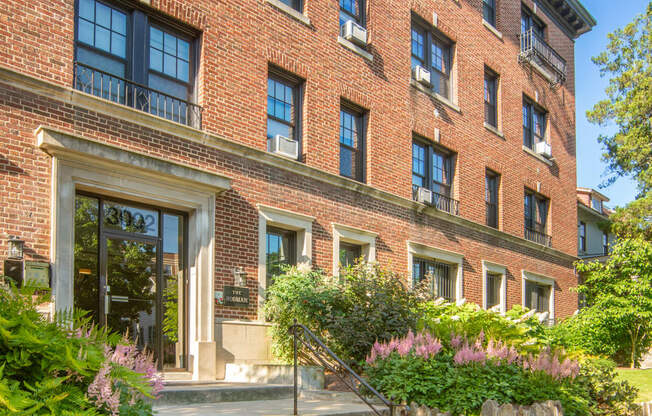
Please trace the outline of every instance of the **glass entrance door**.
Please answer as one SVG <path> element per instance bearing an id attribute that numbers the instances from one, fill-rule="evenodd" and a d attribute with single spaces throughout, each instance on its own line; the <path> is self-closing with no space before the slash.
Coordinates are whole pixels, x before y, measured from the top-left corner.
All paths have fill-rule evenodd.
<path id="1" fill-rule="evenodd" d="M 95 195 L 77 194 L 75 208 L 75 258 L 74 299 L 75 307 L 88 311 L 93 321 L 128 337 L 141 349 L 153 352 L 160 370 L 186 369 L 187 365 L 186 328 L 185 322 L 187 314 L 186 290 L 187 282 L 185 250 L 187 246 L 186 215 L 166 209 L 144 206 L 126 201 L 109 200 Z"/>

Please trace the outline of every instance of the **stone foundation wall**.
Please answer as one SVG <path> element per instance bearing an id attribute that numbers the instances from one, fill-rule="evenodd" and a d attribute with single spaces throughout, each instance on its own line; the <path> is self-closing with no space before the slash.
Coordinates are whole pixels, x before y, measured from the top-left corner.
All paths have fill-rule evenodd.
<path id="1" fill-rule="evenodd" d="M 563 416 L 563 410 L 560 402 L 551 400 L 526 406 L 507 404 L 500 405 L 499 403 L 493 400 L 488 400 L 483 405 L 481 411 L 481 416 Z M 409 416 L 450 416 L 450 412 L 441 412 L 436 408 L 429 408 L 426 406 L 420 406 L 415 403 L 410 405 L 410 411 L 406 413 Z"/>

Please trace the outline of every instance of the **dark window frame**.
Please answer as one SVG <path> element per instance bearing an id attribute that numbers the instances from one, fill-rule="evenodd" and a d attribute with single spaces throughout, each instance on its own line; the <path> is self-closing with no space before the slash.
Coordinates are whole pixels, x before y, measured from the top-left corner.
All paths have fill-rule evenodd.
<path id="1" fill-rule="evenodd" d="M 499 227 L 499 205 L 500 201 L 499 194 L 501 175 L 489 169 L 486 169 L 485 174 L 485 193 L 486 215 L 486 225 L 498 229 Z M 492 215 L 492 208 L 493 210 L 493 218 Z"/>
<path id="2" fill-rule="evenodd" d="M 273 65 L 270 65 L 268 69 L 268 78 L 292 88 L 293 94 L 293 100 L 294 104 L 292 113 L 294 118 L 293 122 L 289 124 L 284 120 L 274 116 L 269 115 L 269 110 L 266 108 L 266 117 L 282 124 L 291 126 L 293 130 L 292 139 L 298 141 L 298 160 L 302 160 L 303 148 L 302 132 L 303 122 L 303 107 L 305 80 L 302 78 Z M 269 91 L 267 91 L 266 99 L 269 97 Z"/>
<path id="3" fill-rule="evenodd" d="M 455 47 L 455 43 L 419 16 L 413 14 L 411 21 L 411 39 L 410 46 L 412 59 L 417 59 L 424 68 L 430 72 L 431 76 L 431 85 L 430 89 L 435 93 L 441 95 L 452 102 L 453 78 L 453 73 L 452 69 L 454 60 Z M 420 32 L 423 36 L 423 57 L 421 58 L 414 54 L 412 46 L 412 31 Z M 444 60 L 444 72 L 433 65 L 432 59 L 433 49 L 433 45 L 438 45 L 442 51 L 442 60 Z M 445 85 L 446 91 L 444 92 L 440 91 L 440 86 L 434 82 L 434 78 L 435 72 L 446 79 Z"/>
<path id="4" fill-rule="evenodd" d="M 539 142 L 545 142 L 546 140 L 548 118 L 548 114 L 547 110 L 525 95 L 523 97 L 523 145 L 531 149 L 534 149 L 535 144 Z M 539 135 L 536 131 L 537 117 L 541 117 L 541 132 Z"/>
<path id="5" fill-rule="evenodd" d="M 549 235 L 548 231 L 548 219 L 550 208 L 550 199 L 527 188 L 526 187 L 524 197 L 524 219 L 525 227 L 543 234 Z M 545 213 L 541 213 L 541 204 L 544 204 L 545 208 Z"/>
<path id="6" fill-rule="evenodd" d="M 485 67 L 484 76 L 484 98 L 485 122 L 498 130 L 498 99 L 499 75 L 487 67 Z"/>
<path id="7" fill-rule="evenodd" d="M 550 285 L 537 282 L 529 279 L 525 279 L 525 297 L 524 302 L 526 307 L 532 309 L 532 296 L 536 293 L 536 312 L 540 313 L 545 312 L 551 313 L 550 302 L 552 296 L 551 291 L 555 289 Z M 542 298 L 544 300 L 545 308 L 543 308 L 541 302 Z"/>
<path id="8" fill-rule="evenodd" d="M 501 289 L 503 276 L 502 274 L 489 271 L 486 271 L 485 276 L 486 300 L 486 309 L 489 309 L 497 305 L 501 305 Z M 494 293 L 492 295 L 492 288 L 494 289 Z M 489 281 L 493 281 L 492 285 Z"/>
<path id="9" fill-rule="evenodd" d="M 288 245 L 289 247 L 288 260 L 282 264 L 293 265 L 297 265 L 297 233 L 296 231 L 284 229 L 279 227 L 267 226 L 265 236 L 266 240 L 265 251 L 266 281 L 267 289 L 272 284 L 275 276 L 271 273 L 268 258 L 270 254 L 268 251 L 268 241 L 270 234 L 281 237 L 281 239 L 288 238 Z M 280 260 L 278 264 L 281 264 Z"/>
<path id="10" fill-rule="evenodd" d="M 524 33 L 533 27 L 535 34 L 545 41 L 545 36 L 547 31 L 547 27 L 545 23 L 530 9 L 526 6 L 522 4 L 521 11 L 521 33 Z"/>
<path id="11" fill-rule="evenodd" d="M 496 28 L 496 0 L 483 0 L 483 19 L 492 26 Z"/>
<path id="12" fill-rule="evenodd" d="M 343 112 L 353 116 L 356 124 L 357 134 L 356 142 L 357 148 L 348 145 L 342 142 L 341 138 L 342 126 L 340 121 L 340 138 L 339 142 L 340 148 L 340 175 L 359 182 L 365 183 L 366 175 L 366 150 L 368 115 L 368 111 L 357 105 L 342 99 L 340 103 L 340 120 Z M 341 155 L 343 147 L 348 149 L 358 156 L 355 165 L 357 169 L 353 176 L 344 175 L 342 172 L 342 166 Z"/>
<path id="13" fill-rule="evenodd" d="M 603 232 L 602 237 L 603 255 L 605 256 L 609 255 L 609 243 L 608 234 L 607 232 Z"/>
<path id="14" fill-rule="evenodd" d="M 342 0 L 339 0 L 339 18 L 341 23 L 341 17 L 343 13 L 357 24 L 362 27 L 366 27 L 366 0 L 350 0 L 355 4 L 357 4 L 358 10 L 358 15 L 354 15 L 348 10 L 342 7 Z M 339 25 L 341 26 L 344 24 L 342 23 Z"/>
<path id="15" fill-rule="evenodd" d="M 586 252 L 586 223 L 582 221 L 580 221 L 578 226 L 579 244 L 579 251 L 583 253 Z"/>
<path id="16" fill-rule="evenodd" d="M 363 256 L 363 249 L 362 245 L 355 243 L 351 243 L 343 241 L 340 241 L 338 249 L 339 265 L 340 268 L 345 268 L 354 265 L 356 260 Z M 353 261 L 351 264 L 343 264 L 342 261 L 343 260 L 342 256 L 343 252 L 354 252 Z"/>
<path id="17" fill-rule="evenodd" d="M 412 174 L 414 180 L 414 175 L 421 176 L 424 180 L 423 187 L 430 190 L 434 193 L 436 193 L 452 199 L 454 191 L 455 165 L 455 161 L 456 153 L 437 145 L 422 137 L 414 135 L 412 143 L 412 154 L 414 155 L 414 148 L 415 145 L 425 148 L 425 167 L 424 176 L 415 173 L 414 168 L 414 156 L 412 159 Z M 448 184 L 434 180 L 433 163 L 435 155 L 441 156 L 444 164 L 442 167 L 445 173 L 448 168 Z M 439 191 L 443 188 L 446 189 L 446 193 Z M 413 180 L 413 186 L 418 185 Z"/>
<path id="18" fill-rule="evenodd" d="M 303 10 L 304 4 L 303 0 L 278 0 L 281 2 L 291 8 L 298 11 L 298 12 L 303 13 Z"/>
<path id="19" fill-rule="evenodd" d="M 457 276 L 453 275 L 456 265 L 440 261 L 436 259 L 431 259 L 414 256 L 412 260 L 412 283 L 413 287 L 417 285 L 426 278 L 430 272 L 434 272 L 430 284 L 430 289 L 434 297 L 443 297 L 450 300 L 456 299 L 456 282 Z M 446 275 L 436 276 L 436 270 L 445 270 Z M 437 278 L 438 282 L 447 284 L 447 288 L 442 288 L 441 284 L 434 285 Z M 447 297 L 441 290 L 449 292 Z M 435 294 L 435 285 L 437 290 Z"/>

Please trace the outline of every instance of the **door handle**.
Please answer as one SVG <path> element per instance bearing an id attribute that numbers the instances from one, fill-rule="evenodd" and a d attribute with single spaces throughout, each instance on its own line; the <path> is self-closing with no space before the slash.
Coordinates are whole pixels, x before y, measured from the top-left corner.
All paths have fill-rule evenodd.
<path id="1" fill-rule="evenodd" d="M 110 303 L 111 305 L 110 296 L 110 285 L 109 287 L 107 284 L 104 298 L 105 308 L 105 315 L 108 315 L 110 312 Z"/>

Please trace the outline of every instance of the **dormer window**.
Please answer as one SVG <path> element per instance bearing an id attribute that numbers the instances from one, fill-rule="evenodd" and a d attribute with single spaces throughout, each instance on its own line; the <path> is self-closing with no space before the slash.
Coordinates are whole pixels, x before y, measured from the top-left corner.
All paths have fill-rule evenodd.
<path id="1" fill-rule="evenodd" d="M 602 200 L 592 197 L 591 198 L 591 208 L 601 213 L 603 212 L 602 201 Z"/>

